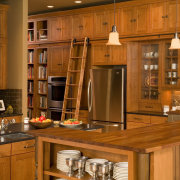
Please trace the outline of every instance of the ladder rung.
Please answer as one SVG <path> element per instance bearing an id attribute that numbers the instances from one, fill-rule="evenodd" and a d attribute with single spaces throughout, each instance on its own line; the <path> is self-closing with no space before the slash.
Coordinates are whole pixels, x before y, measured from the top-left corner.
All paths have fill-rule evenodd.
<path id="1" fill-rule="evenodd" d="M 68 86 L 78 86 L 78 84 L 65 84 Z"/>
<path id="2" fill-rule="evenodd" d="M 82 44 L 83 46 L 84 42 L 74 42 L 73 45 L 77 45 Z"/>
<path id="3" fill-rule="evenodd" d="M 78 70 L 68 70 L 68 72 L 76 73 L 77 71 L 77 73 L 82 71 Z"/>
<path id="4" fill-rule="evenodd" d="M 66 98 L 64 99 L 71 100 L 76 100 L 78 98 Z"/>
<path id="5" fill-rule="evenodd" d="M 69 57 L 72 59 L 82 59 L 84 57 Z"/>
<path id="6" fill-rule="evenodd" d="M 75 114 L 75 112 L 62 111 L 63 113 L 68 114 Z"/>

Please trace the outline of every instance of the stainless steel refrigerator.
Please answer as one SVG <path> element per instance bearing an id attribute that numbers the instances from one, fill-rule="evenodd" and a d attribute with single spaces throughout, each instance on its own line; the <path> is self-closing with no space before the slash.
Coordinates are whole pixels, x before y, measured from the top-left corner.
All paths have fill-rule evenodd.
<path id="1" fill-rule="evenodd" d="M 107 131 L 115 129 L 121 129 L 121 130 L 125 129 L 126 125 L 125 115 L 126 107 L 126 66 L 118 66 L 118 68 L 114 68 L 109 69 L 105 68 L 99 69 L 90 69 L 90 77 L 88 85 L 88 103 L 89 119 L 90 123 L 99 125 L 103 125 Z"/>

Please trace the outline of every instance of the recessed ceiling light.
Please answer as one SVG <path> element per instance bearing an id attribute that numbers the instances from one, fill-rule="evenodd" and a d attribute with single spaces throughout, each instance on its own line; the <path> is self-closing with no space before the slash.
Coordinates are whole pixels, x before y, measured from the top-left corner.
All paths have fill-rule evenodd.
<path id="1" fill-rule="evenodd" d="M 80 0 L 76 0 L 73 2 L 78 4 L 83 2 Z"/>
<path id="2" fill-rule="evenodd" d="M 48 5 L 47 8 L 51 8 L 50 9 L 55 7 L 52 5 Z"/>

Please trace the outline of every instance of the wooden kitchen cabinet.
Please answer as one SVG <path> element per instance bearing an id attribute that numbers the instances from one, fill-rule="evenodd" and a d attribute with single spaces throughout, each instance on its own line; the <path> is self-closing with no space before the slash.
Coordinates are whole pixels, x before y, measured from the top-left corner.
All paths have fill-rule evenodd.
<path id="1" fill-rule="evenodd" d="M 167 122 L 168 117 L 167 119 L 167 117 L 159 116 L 146 115 L 132 114 L 127 114 L 127 129 L 132 129 L 136 128 L 145 127 L 157 124 L 161 124 Z"/>
<path id="2" fill-rule="evenodd" d="M 72 16 L 60 16 L 58 17 L 49 18 L 48 20 L 49 22 L 49 29 L 48 27 L 49 33 L 49 37 L 50 35 L 49 40 L 51 41 L 55 41 L 70 40 L 72 37 Z"/>
<path id="3" fill-rule="evenodd" d="M 31 152 L 29 153 L 21 154 L 12 156 L 11 159 L 11 180 L 23 180 L 27 179 L 30 180 L 34 180 L 35 178 L 35 152 Z"/>
<path id="4" fill-rule="evenodd" d="M 10 157 L 2 157 L 4 158 L 0 158 L 0 179 L 3 180 L 10 180 Z"/>
<path id="5" fill-rule="evenodd" d="M 148 32 L 149 16 L 149 6 L 147 5 L 140 5 L 142 6 L 132 7 L 126 7 L 121 9 L 120 12 L 120 35 L 126 35 L 141 34 L 145 34 Z"/>
<path id="6" fill-rule="evenodd" d="M 63 75 L 66 76 L 68 64 L 69 58 L 70 47 L 69 45 L 66 45 L 62 46 L 57 46 L 49 48 L 49 63 L 48 61 L 49 75 L 52 76 L 59 76 Z"/>
<path id="7" fill-rule="evenodd" d="M 22 122 L 22 116 L 10 116 L 8 117 L 0 118 L 0 123 L 2 119 L 5 119 L 10 120 L 15 119 L 16 121 L 16 123 L 18 123 Z"/>
<path id="8" fill-rule="evenodd" d="M 28 23 L 28 43 L 30 44 L 35 42 L 36 40 L 36 21 L 34 20 L 29 20 Z"/>
<path id="9" fill-rule="evenodd" d="M 49 26 L 50 40 L 53 41 L 57 41 L 62 40 L 62 18 L 60 17 L 52 17 L 54 18 L 50 18 L 49 21 Z"/>
<path id="10" fill-rule="evenodd" d="M 162 34 L 164 32 L 175 32 L 176 20 L 176 0 L 172 0 L 172 1 L 163 2 L 159 2 L 151 4 L 150 5 L 150 29 L 151 33 L 160 33 Z M 180 2 L 178 2 L 178 13 L 177 17 L 180 17 Z M 177 22 L 178 30 L 180 29 L 180 22 L 178 18 L 178 24 Z"/>
<path id="11" fill-rule="evenodd" d="M 95 40 L 97 38 L 107 38 L 110 32 L 111 30 L 112 32 L 112 27 L 114 24 L 114 11 L 106 10 L 107 11 L 103 10 L 105 11 L 98 11 L 94 13 L 94 22 L 93 26 L 94 36 Z M 119 16 L 119 12 L 117 9 L 115 16 L 115 21 L 117 28 L 117 32 L 119 28 L 118 22 Z"/>
<path id="12" fill-rule="evenodd" d="M 78 14 L 73 16 L 73 38 L 80 39 L 85 38 L 83 37 L 87 37 L 92 38 L 93 36 L 93 15 L 92 13 L 89 13 L 85 14 Z"/>
<path id="13" fill-rule="evenodd" d="M 11 166 L 11 180 L 23 180 L 27 179 L 30 180 L 34 180 L 35 178 L 35 140 L 26 140 L 28 141 L 24 141 L 13 143 L 12 142 L 12 147 Z"/>
<path id="14" fill-rule="evenodd" d="M 36 41 L 39 42 L 44 42 L 49 40 L 49 23 L 48 19 L 40 19 L 36 21 Z"/>
<path id="15" fill-rule="evenodd" d="M 127 51 L 126 44 L 122 44 L 121 46 L 106 46 L 106 42 L 102 43 L 94 44 L 92 46 L 92 65 L 123 65 L 127 64 L 127 57 L 126 49 Z"/>

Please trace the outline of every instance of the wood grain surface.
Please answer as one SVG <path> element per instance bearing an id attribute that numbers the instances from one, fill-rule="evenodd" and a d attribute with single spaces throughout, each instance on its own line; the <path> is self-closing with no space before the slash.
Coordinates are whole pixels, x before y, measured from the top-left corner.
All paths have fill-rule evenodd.
<path id="1" fill-rule="evenodd" d="M 162 124 L 150 126 L 151 127 L 146 127 L 121 131 L 112 132 L 106 133 L 101 133 L 84 131 L 61 128 L 53 128 L 29 131 L 28 133 L 37 136 L 51 138 L 61 140 L 66 140 L 81 143 L 85 143 L 91 145 L 98 145 L 106 147 L 114 148 L 142 153 L 148 153 L 153 152 L 169 147 L 180 145 L 180 122 L 176 121 L 177 122 L 170 122 Z"/>

